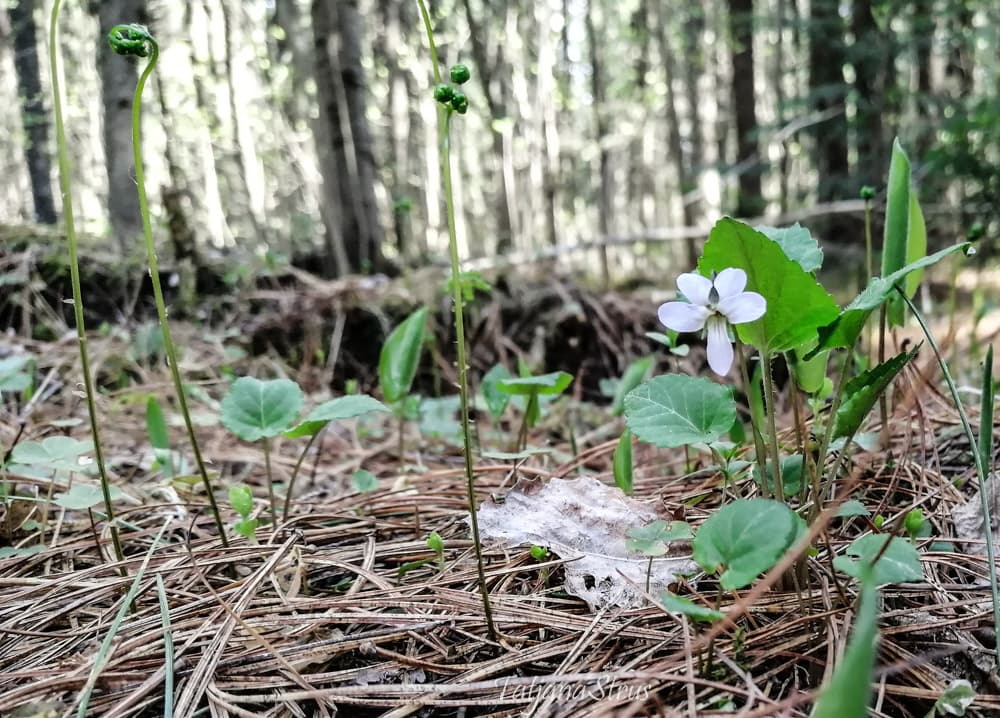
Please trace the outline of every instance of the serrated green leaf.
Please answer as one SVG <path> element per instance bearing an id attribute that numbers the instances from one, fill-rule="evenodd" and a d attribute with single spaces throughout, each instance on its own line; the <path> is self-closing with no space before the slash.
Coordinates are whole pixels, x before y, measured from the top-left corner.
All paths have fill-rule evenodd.
<path id="1" fill-rule="evenodd" d="M 865 570 L 860 600 L 853 631 L 844 655 L 812 711 L 811 718 L 867 718 L 878 638 L 877 617 L 877 585 L 870 575 L 870 570 Z"/>
<path id="2" fill-rule="evenodd" d="M 805 522 L 785 504 L 769 499 L 736 500 L 724 506 L 709 517 L 698 530 L 693 543 L 693 559 L 705 570 L 712 573 L 721 570 L 720 583 L 725 590 L 733 590 L 745 587 L 760 574 L 772 568 L 805 530 Z"/>
<path id="3" fill-rule="evenodd" d="M 631 495 L 633 490 L 632 434 L 629 430 L 625 429 L 613 454 L 613 476 L 616 484 L 626 495 Z"/>
<path id="4" fill-rule="evenodd" d="M 884 278 L 872 278 L 865 290 L 850 303 L 833 322 L 819 329 L 820 344 L 811 354 L 824 349 L 841 348 L 850 348 L 855 344 L 870 314 L 891 296 L 895 291 L 894 286 L 899 283 L 911 272 L 932 266 L 951 254 L 968 248 L 970 243 L 961 243 L 939 251 L 913 263 Z"/>
<path id="5" fill-rule="evenodd" d="M 625 371 L 616 386 L 611 409 L 613 415 L 618 416 L 624 412 L 624 397 L 644 380 L 651 369 L 653 361 L 653 357 L 645 357 L 630 364 Z"/>
<path id="6" fill-rule="evenodd" d="M 830 323 L 837 317 L 838 309 L 832 298 L 810 273 L 804 270 L 800 264 L 788 257 L 779 245 L 751 227 L 730 218 L 724 218 L 715 225 L 706 243 L 698 267 L 704 276 L 731 267 L 743 269 L 747 275 L 747 290 L 761 294 L 767 302 L 767 311 L 759 320 L 735 326 L 740 338 L 763 352 L 776 353 L 797 347 L 815 336 L 817 329 Z"/>
<path id="7" fill-rule="evenodd" d="M 72 510 L 80 510 L 89 509 L 99 505 L 103 506 L 104 501 L 101 487 L 97 485 L 77 483 L 69 491 L 57 494 L 53 499 L 53 503 L 61 507 Z M 116 501 L 124 497 L 124 493 L 118 488 L 114 486 L 109 486 L 109 494 L 112 501 Z"/>
<path id="8" fill-rule="evenodd" d="M 690 600 L 690 599 L 665 592 L 661 594 L 660 601 L 667 610 L 672 612 L 681 614 L 700 622 L 712 622 L 720 620 L 725 617 L 723 613 L 714 609 L 702 606 Z"/>
<path id="9" fill-rule="evenodd" d="M 847 383 L 842 394 L 842 402 L 837 411 L 833 436 L 837 438 L 851 436 L 858 431 L 870 411 L 883 393 L 902 370 L 918 353 L 920 344 L 911 351 L 898 354 L 885 362 L 859 375 Z"/>
<path id="10" fill-rule="evenodd" d="M 242 377 L 234 382 L 221 403 L 221 422 L 234 434 L 245 441 L 251 442 L 276 436 L 288 430 L 298 416 L 303 402 L 303 392 L 295 382 L 287 379 L 259 380 L 253 377 Z"/>
<path id="11" fill-rule="evenodd" d="M 640 385 L 625 397 L 625 413 L 627 426 L 638 439 L 662 448 L 670 448 L 695 443 L 711 443 L 731 429 L 737 415 L 731 388 L 706 379 L 677 374 L 669 374 L 654 378 Z"/>
<path id="12" fill-rule="evenodd" d="M 887 548 L 873 568 L 873 577 L 876 585 L 907 582 L 916 582 L 924 579 L 919 554 L 914 546 L 908 541 L 899 537 L 893 537 Z M 847 555 L 837 556 L 833 561 L 834 568 L 854 577 L 860 577 L 863 571 L 883 548 L 887 538 L 887 534 L 868 534 L 853 541 L 847 548 Z M 856 556 L 857 561 L 849 557 Z"/>
<path id="13" fill-rule="evenodd" d="M 807 272 L 813 272 L 821 268 L 824 257 L 823 252 L 817 241 L 811 234 L 809 230 L 797 222 L 789 227 L 782 227 L 758 226 L 754 228 L 778 244 L 789 258 L 795 261 Z"/>
<path id="14" fill-rule="evenodd" d="M 498 386 L 499 382 L 512 377 L 511 373 L 503 364 L 496 364 L 482 377 L 481 390 L 489 411 L 494 420 L 498 420 L 504 412 L 510 399 L 510 394 L 500 390 Z"/>
<path id="15" fill-rule="evenodd" d="M 368 395 L 354 394 L 331 399 L 313 408 L 302 422 L 284 433 L 284 437 L 293 438 L 315 435 L 331 422 L 355 418 L 372 412 L 387 412 L 391 410 L 381 402 Z"/>
<path id="16" fill-rule="evenodd" d="M 425 306 L 414 312 L 391 332 L 381 350 L 379 364 L 379 381 L 385 400 L 389 403 L 394 403 L 405 397 L 410 391 L 418 366 L 425 335 L 428 311 Z"/>
<path id="17" fill-rule="evenodd" d="M 498 381 L 497 388 L 511 396 L 554 395 L 562 394 L 574 379 L 572 375 L 562 371 L 542 375 L 510 378 Z"/>

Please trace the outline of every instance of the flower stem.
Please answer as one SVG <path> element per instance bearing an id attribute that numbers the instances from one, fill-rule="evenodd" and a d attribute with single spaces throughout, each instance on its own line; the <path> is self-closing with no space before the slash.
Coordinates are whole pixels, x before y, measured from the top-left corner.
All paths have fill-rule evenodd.
<path id="1" fill-rule="evenodd" d="M 99 473 L 102 495 L 116 558 L 122 565 L 118 568 L 122 576 L 128 575 L 124 565 L 124 555 L 113 509 L 107 472 L 97 419 L 94 382 L 91 376 L 78 257 L 78 245 L 74 220 L 71 173 L 63 116 L 59 57 L 58 22 L 62 0 L 54 0 L 50 16 L 49 39 L 50 65 L 60 186 L 70 268 L 74 315 L 91 433 L 94 441 L 95 462 Z M 98 545 L 99 557 L 101 552 Z"/>
<path id="2" fill-rule="evenodd" d="M 470 425 L 468 374 L 466 355 L 460 261 L 458 250 L 450 154 L 450 121 L 453 111 L 437 102 L 437 117 L 439 133 L 439 150 L 447 215 L 456 340 L 457 367 L 459 384 L 465 472 L 470 521 L 477 564 L 479 586 L 482 597 L 488 634 L 491 640 L 496 640 L 497 636 L 486 578 L 477 512 L 478 508 L 475 493 L 475 478 L 472 463 L 472 447 Z M 429 43 L 435 83 L 440 83 L 441 75 L 431 22 L 424 0 L 417 0 Z"/>
<path id="3" fill-rule="evenodd" d="M 190 415 L 175 348 L 170 329 L 159 275 L 157 255 L 153 237 L 144 177 L 141 134 L 141 98 L 147 80 L 158 62 L 159 48 L 154 38 L 149 35 L 146 40 L 150 47 L 149 60 L 137 83 L 132 110 L 132 135 L 136 181 L 150 276 L 165 352 L 196 465 L 204 487 L 222 544 L 228 548 L 228 540 Z M 272 512 L 275 505 L 272 499 Z"/>
<path id="4" fill-rule="evenodd" d="M 776 410 L 776 396 L 772 374 L 772 359 L 769 352 L 764 352 L 762 356 L 763 366 L 763 380 L 765 391 L 765 412 L 767 417 L 775 495 L 776 499 L 783 502 L 785 498 L 776 428 L 775 414 Z"/>
<path id="5" fill-rule="evenodd" d="M 750 411 L 751 425 L 760 480 L 760 487 L 765 496 L 770 495 L 766 480 L 766 453 L 760 428 L 755 425 L 753 419 L 753 411 Z M 741 341 L 737 336 L 735 340 L 735 345 L 737 360 L 739 364 L 748 404 L 750 407 L 750 398 L 753 387 L 751 383 Z"/>
<path id="6" fill-rule="evenodd" d="M 995 634 L 1000 636 L 1000 589 L 998 585 L 997 570 L 987 478 L 988 474 L 984 453 L 979 449 L 977 440 L 954 381 L 943 355 L 923 316 L 903 290 L 896 286 L 897 291 L 916 319 L 934 353 L 954 403 L 971 449 L 976 467 L 986 549 L 991 591 Z M 995 667 L 1000 665 L 1000 640 L 995 645 Z M 981 421 L 990 421 L 990 419 L 981 417 Z"/>

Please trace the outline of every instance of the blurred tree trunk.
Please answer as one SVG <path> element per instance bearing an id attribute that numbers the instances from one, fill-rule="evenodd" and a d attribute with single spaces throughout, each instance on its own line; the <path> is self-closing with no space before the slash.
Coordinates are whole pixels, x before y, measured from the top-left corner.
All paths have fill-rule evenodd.
<path id="1" fill-rule="evenodd" d="M 657 37 L 659 48 L 660 61 L 664 72 L 665 94 L 665 109 L 667 122 L 668 150 L 682 204 L 684 226 L 693 226 L 695 221 L 693 204 L 685 201 L 684 196 L 693 186 L 688 162 L 684 152 L 681 129 L 674 88 L 676 71 L 673 49 L 670 44 L 669 12 L 661 6 L 659 12 Z M 698 256 L 696 240 L 692 237 L 685 240 L 687 266 L 693 267 L 697 264 Z"/>
<path id="2" fill-rule="evenodd" d="M 762 196 L 754 76 L 753 29 L 753 0 L 728 0 L 728 27 L 732 44 L 731 64 L 732 68 L 731 86 L 733 110 L 735 117 L 737 141 L 737 161 L 739 168 L 739 191 L 735 212 L 740 216 L 756 216 L 762 213 L 765 204 Z"/>
<path id="3" fill-rule="evenodd" d="M 36 221 L 47 224 L 55 224 L 57 220 L 52 185 L 51 152 L 49 142 L 49 116 L 44 105 L 40 77 L 37 30 L 35 19 L 36 0 L 19 0 L 8 8 L 13 38 L 14 62 L 21 105 L 22 124 L 25 135 L 25 159 L 30 180 Z"/>
<path id="4" fill-rule="evenodd" d="M 817 196 L 820 202 L 843 198 L 853 194 L 848 191 L 848 128 L 845 107 L 846 84 L 842 70 L 846 62 L 845 27 L 839 12 L 839 0 L 812 0 L 809 24 L 809 66 L 811 106 L 819 113 L 832 112 L 834 116 L 813 126 L 816 149 L 815 159 L 818 176 Z"/>
<path id="5" fill-rule="evenodd" d="M 416 192 L 411 182 L 411 159 L 409 150 L 410 120 L 409 103 L 414 92 L 409 74 L 400 64 L 400 49 L 404 47 L 408 29 L 413 20 L 410 3 L 402 3 L 391 0 L 379 0 L 379 10 L 381 30 L 375 48 L 388 70 L 389 98 L 387 111 L 389 122 L 389 135 L 385 144 L 391 149 L 391 160 L 388 164 L 389 190 L 392 203 L 393 231 L 396 249 L 401 259 L 412 254 L 412 214 Z M 432 100 L 428 96 L 420 99 L 426 103 Z"/>
<path id="6" fill-rule="evenodd" d="M 470 36 L 475 67 L 473 73 L 481 84 L 493 123 L 507 119 L 510 96 L 509 79 L 511 72 L 505 60 L 503 42 L 495 42 L 495 57 L 492 58 L 487 40 L 491 33 L 495 33 L 499 21 L 488 11 L 485 20 L 477 17 L 473 11 L 470 0 L 463 0 Z M 510 173 L 506 170 L 512 161 L 509 138 L 512 130 L 505 121 L 501 126 L 494 125 L 492 132 L 492 156 L 501 163 L 497 173 L 495 202 L 497 253 L 503 253 L 512 249 L 515 224 L 510 198 L 514 193 Z M 486 3 L 486 11 L 493 9 L 499 5 Z M 506 10 L 506 3 L 502 3 L 501 9 Z"/>
<path id="7" fill-rule="evenodd" d="M 697 195 L 698 187 L 697 178 L 701 171 L 700 166 L 707 164 L 704 151 L 705 143 L 700 111 L 701 104 L 699 88 L 699 83 L 705 74 L 705 57 L 703 48 L 705 24 L 705 13 L 704 0 L 688 0 L 682 36 L 682 53 L 685 82 L 685 91 L 690 127 L 689 138 L 690 152 L 687 167 L 689 171 L 686 185 L 682 185 L 683 194 L 693 193 Z M 701 212 L 702 201 L 696 196 L 689 200 L 683 198 L 685 218 L 691 218 L 691 224 L 695 223 Z"/>
<path id="8" fill-rule="evenodd" d="M 886 94 L 895 81 L 895 71 L 890 65 L 895 61 L 895 52 L 888 46 L 892 41 L 878 25 L 873 14 L 873 0 L 854 0 L 851 20 L 851 29 L 854 41 L 849 53 L 849 58 L 854 68 L 857 108 L 855 120 L 858 151 L 858 165 L 854 174 L 860 184 L 879 186 L 883 183 L 888 170 L 888 146 L 884 133 L 884 122 L 889 109 Z"/>
<path id="9" fill-rule="evenodd" d="M 367 120 L 368 95 L 363 73 L 361 50 L 362 25 L 357 0 L 312 0 L 312 12 L 315 47 L 315 75 L 319 114 L 315 129 L 324 186 L 322 205 L 334 202 L 336 207 L 327 207 L 324 220 L 338 275 L 353 272 L 377 272 L 387 269 L 382 253 L 383 230 L 379 216 L 376 194 L 377 173 L 372 139 Z"/>
<path id="10" fill-rule="evenodd" d="M 598 48 L 604 44 L 603 32 L 598 29 L 598 23 L 604 20 L 602 10 L 599 6 L 597 0 L 589 0 L 586 15 L 586 26 L 588 45 L 590 50 L 592 103 L 594 118 L 595 135 L 599 148 L 599 182 L 597 207 L 599 232 L 601 236 L 600 257 L 603 285 L 606 290 L 610 287 L 610 269 L 606 241 L 611 231 L 611 217 L 613 210 L 613 181 L 609 143 L 608 110 L 606 106 L 606 83 L 604 77 L 604 69 Z"/>
<path id="11" fill-rule="evenodd" d="M 136 58 L 119 56 L 108 47 L 107 34 L 115 25 L 134 22 L 148 25 L 146 0 L 101 0 L 91 4 L 91 11 L 96 13 L 99 23 L 99 28 L 96 48 L 103 107 L 103 133 L 108 190 L 107 204 L 112 234 L 123 250 L 141 235 L 142 227 L 134 175 L 131 118 L 132 102 L 137 80 Z"/>

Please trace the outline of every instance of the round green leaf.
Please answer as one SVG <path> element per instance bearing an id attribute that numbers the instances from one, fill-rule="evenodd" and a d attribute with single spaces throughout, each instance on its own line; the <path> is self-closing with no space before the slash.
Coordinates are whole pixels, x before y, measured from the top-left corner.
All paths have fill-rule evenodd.
<path id="1" fill-rule="evenodd" d="M 226 428 L 243 440 L 251 442 L 264 438 L 277 436 L 288 429 L 299 415 L 303 401 L 303 394 L 296 382 L 286 379 L 262 381 L 252 377 L 242 377 L 234 382 L 221 404 L 221 419 Z"/>
<path id="2" fill-rule="evenodd" d="M 732 590 L 744 587 L 762 573 L 772 568 L 805 530 L 804 521 L 783 503 L 768 499 L 736 500 L 722 507 L 704 522 L 697 532 L 693 544 L 693 559 L 707 572 L 722 571 L 720 582 L 724 589 Z"/>
<path id="3" fill-rule="evenodd" d="M 495 420 L 500 418 L 504 412 L 509 401 L 509 395 L 499 389 L 499 382 L 512 376 L 509 370 L 503 364 L 496 364 L 483 377 L 481 383 L 481 390 L 489 412 Z"/>
<path id="4" fill-rule="evenodd" d="M 59 470 L 81 472 L 89 472 L 93 465 L 81 463 L 82 456 L 93 449 L 93 442 L 80 440 L 65 436 L 51 436 L 39 441 L 27 441 L 19 443 L 13 448 L 10 458 L 11 462 L 55 471 Z"/>
<path id="5" fill-rule="evenodd" d="M 353 473 L 351 481 L 353 489 L 360 493 L 368 493 L 374 491 L 378 488 L 378 480 L 373 473 L 364 469 L 358 469 Z"/>
<path id="6" fill-rule="evenodd" d="M 876 585 L 893 583 L 914 582 L 924 580 L 919 554 L 910 541 L 894 536 L 888 546 L 873 568 L 873 578 Z M 847 556 L 837 556 L 833 562 L 835 568 L 853 577 L 861 577 L 862 571 L 881 551 L 887 539 L 886 534 L 868 534 L 853 541 L 847 549 Z M 849 557 L 856 556 L 857 561 Z"/>
<path id="7" fill-rule="evenodd" d="M 100 485 L 75 484 L 68 492 L 58 493 L 53 499 L 53 503 L 66 509 L 77 510 L 89 509 L 98 506 L 104 506 L 103 494 Z M 120 500 L 125 494 L 118 488 L 110 485 L 109 494 L 112 501 Z"/>
<path id="8" fill-rule="evenodd" d="M 640 385 L 627 395 L 624 402 L 626 421 L 629 429 L 642 441 L 664 448 L 676 447 L 694 443 L 712 443 L 731 428 L 736 418 L 736 409 L 730 388 L 706 379 L 677 374 L 669 374 L 654 378 Z"/>

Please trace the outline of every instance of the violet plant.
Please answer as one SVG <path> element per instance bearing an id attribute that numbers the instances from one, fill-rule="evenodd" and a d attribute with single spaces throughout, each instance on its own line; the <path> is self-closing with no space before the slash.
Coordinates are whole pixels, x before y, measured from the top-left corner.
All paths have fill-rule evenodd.
<path id="1" fill-rule="evenodd" d="M 819 398 L 830 390 L 825 379 L 827 360 L 833 350 L 855 348 L 872 314 L 899 300 L 905 309 L 922 270 L 968 247 L 963 243 L 926 256 L 922 218 L 908 172 L 901 178 L 902 149 L 896 144 L 897 162 L 888 189 L 891 206 L 907 206 L 907 223 L 893 222 L 886 234 L 906 262 L 874 279 L 852 303 L 840 309 L 815 276 L 823 260 L 817 241 L 803 228 L 754 228 L 727 217 L 716 224 L 706 243 L 696 271 L 678 276 L 678 299 L 660 305 L 657 317 L 669 329 L 683 333 L 706 332 L 708 366 L 718 376 L 727 376 L 737 361 L 752 405 L 754 392 L 763 388 L 762 408 L 755 422 L 751 411 L 756 491 L 729 503 L 700 525 L 694 539 L 694 558 L 708 573 L 719 573 L 724 590 L 742 588 L 781 559 L 829 500 L 837 498 L 836 483 L 847 463 L 852 442 L 872 409 L 920 348 L 902 352 L 852 376 L 850 356 L 843 362 L 825 413 Z M 705 379 L 675 373 L 651 378 L 628 393 L 624 402 L 627 430 L 639 440 L 661 447 L 705 446 L 716 456 L 723 455 L 721 439 L 734 426 L 736 408 L 731 387 Z M 801 384 L 812 396 L 814 441 L 808 451 L 800 429 L 796 453 L 786 454 L 790 444 L 777 425 L 778 395 L 770 368 L 776 358 L 783 356 L 792 370 L 791 398 L 797 402 Z M 882 551 L 892 551 L 907 570 L 908 581 L 921 576 L 919 554 L 897 536 L 883 549 L 881 541 L 856 541 L 848 550 L 857 560 L 838 556 L 837 568 L 856 577 L 855 562 L 871 562 Z M 750 384 L 746 364 L 755 350 L 762 384 Z M 616 455 L 616 479 L 632 476 L 623 451 Z M 786 490 L 783 472 L 796 469 Z M 734 457 L 734 449 L 726 446 L 726 456 Z"/>

